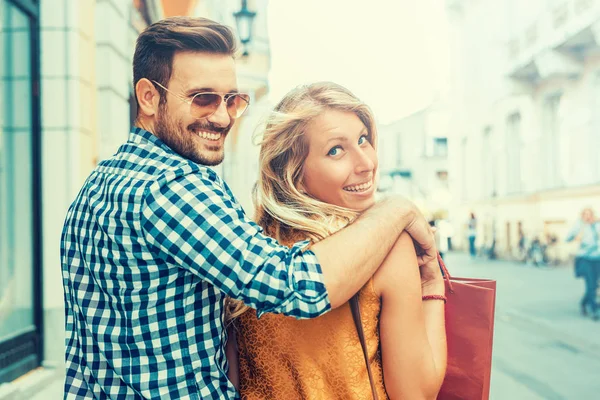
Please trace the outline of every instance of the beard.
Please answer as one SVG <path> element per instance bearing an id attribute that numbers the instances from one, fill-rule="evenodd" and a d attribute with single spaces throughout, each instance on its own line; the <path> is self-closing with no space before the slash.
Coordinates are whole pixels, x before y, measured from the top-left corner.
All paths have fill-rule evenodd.
<path id="1" fill-rule="evenodd" d="M 225 137 L 231 126 L 224 128 L 217 127 L 207 121 L 197 121 L 185 127 L 181 119 L 177 120 L 169 118 L 166 104 L 161 104 L 159 107 L 158 117 L 155 126 L 155 133 L 159 138 L 162 141 L 174 151 L 183 157 L 198 164 L 209 166 L 215 166 L 221 163 L 224 158 L 224 149 L 222 145 L 211 146 L 203 144 L 198 134 L 201 131 L 208 131 L 219 132 Z"/>

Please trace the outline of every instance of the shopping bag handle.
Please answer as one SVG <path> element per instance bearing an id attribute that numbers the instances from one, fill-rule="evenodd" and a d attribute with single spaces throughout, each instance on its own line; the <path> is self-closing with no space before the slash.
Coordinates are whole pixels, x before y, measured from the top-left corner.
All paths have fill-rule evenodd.
<path id="1" fill-rule="evenodd" d="M 437 257 L 439 264 L 444 276 L 444 278 L 448 286 L 450 293 L 454 293 L 452 284 L 450 280 L 451 277 L 449 272 L 441 256 L 438 251 Z"/>

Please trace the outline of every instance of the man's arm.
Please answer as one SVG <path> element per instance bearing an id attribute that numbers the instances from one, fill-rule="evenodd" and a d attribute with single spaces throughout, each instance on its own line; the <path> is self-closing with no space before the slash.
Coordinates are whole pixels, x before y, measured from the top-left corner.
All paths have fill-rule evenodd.
<path id="1" fill-rule="evenodd" d="M 400 197 L 385 199 L 363 213 L 355 222 L 331 236 L 315 244 L 312 248 L 320 263 L 332 308 L 336 308 L 350 299 L 370 278 L 381 264 L 402 232 L 406 230 L 424 253 L 420 256 L 419 265 L 437 256 L 434 237 L 429 225 L 412 202 Z"/>
<path id="2" fill-rule="evenodd" d="M 263 235 L 260 228 L 246 218 L 240 206 L 229 194 L 214 173 L 199 173 L 182 176 L 170 182 L 154 184 L 148 191 L 142 209 L 141 225 L 147 242 L 156 254 L 166 262 L 178 265 L 217 287 L 230 297 L 241 300 L 261 314 L 265 312 L 281 313 L 299 318 L 311 318 L 322 314 L 334 306 L 341 305 L 370 278 L 405 227 L 427 252 L 432 254 L 435 248 L 433 237 L 426 222 L 409 201 L 387 200 L 369 210 L 349 227 L 313 246 L 313 250 L 302 251 L 307 243 L 298 243 L 290 249 Z"/>
<path id="3" fill-rule="evenodd" d="M 281 313 L 299 318 L 313 318 L 330 310 L 330 304 L 317 258 L 312 251 L 302 251 L 309 242 L 299 243 L 290 248 L 261 233 L 262 229 L 246 217 L 242 209 L 216 174 L 212 170 L 204 169 L 197 172 L 179 176 L 169 181 L 157 181 L 146 190 L 141 208 L 140 226 L 147 245 L 154 256 L 156 262 L 184 269 L 218 289 L 223 293 L 257 310 L 259 315 L 266 312 Z"/>

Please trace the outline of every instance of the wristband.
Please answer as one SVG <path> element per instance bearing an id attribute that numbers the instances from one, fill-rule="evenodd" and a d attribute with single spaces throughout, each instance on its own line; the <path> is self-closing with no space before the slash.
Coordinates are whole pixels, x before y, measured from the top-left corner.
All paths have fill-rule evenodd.
<path id="1" fill-rule="evenodd" d="M 426 295 L 421 297 L 423 301 L 428 300 L 440 300 L 444 301 L 445 304 L 447 300 L 447 299 L 445 295 Z"/>

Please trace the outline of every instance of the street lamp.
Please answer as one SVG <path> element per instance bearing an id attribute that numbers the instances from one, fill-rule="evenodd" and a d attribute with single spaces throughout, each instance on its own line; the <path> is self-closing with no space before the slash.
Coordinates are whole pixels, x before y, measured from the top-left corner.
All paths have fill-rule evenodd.
<path id="1" fill-rule="evenodd" d="M 252 23 L 257 13 L 247 9 L 247 0 L 242 0 L 241 4 L 241 9 L 237 12 L 233 13 L 235 18 L 237 27 L 241 42 L 244 47 L 243 57 L 249 55 L 247 47 L 248 44 L 251 40 L 252 36 Z"/>

